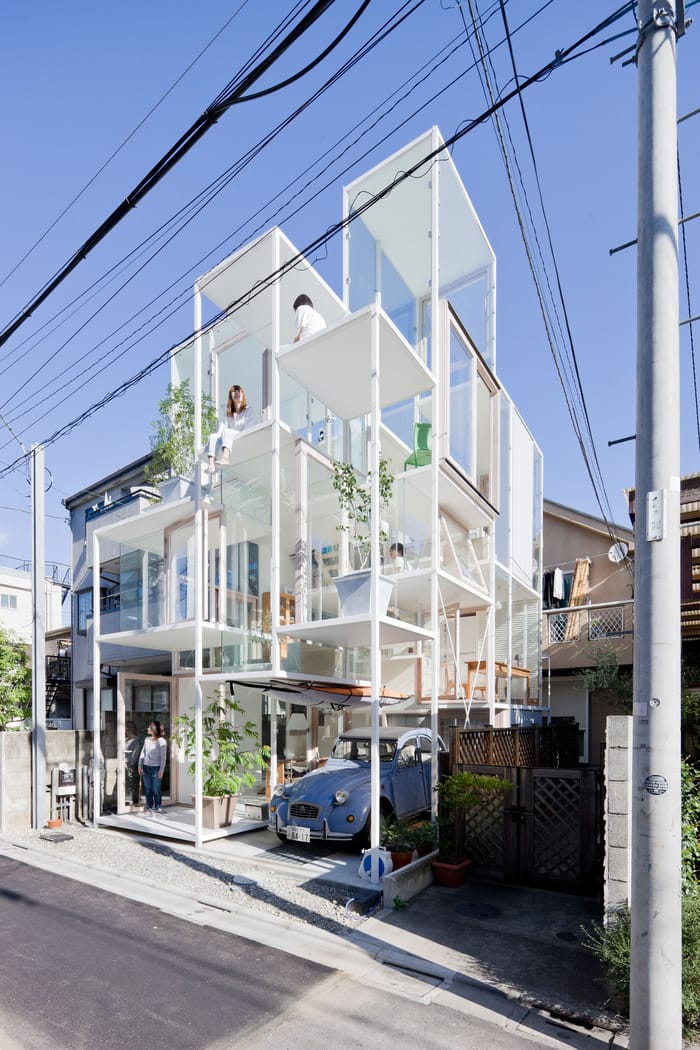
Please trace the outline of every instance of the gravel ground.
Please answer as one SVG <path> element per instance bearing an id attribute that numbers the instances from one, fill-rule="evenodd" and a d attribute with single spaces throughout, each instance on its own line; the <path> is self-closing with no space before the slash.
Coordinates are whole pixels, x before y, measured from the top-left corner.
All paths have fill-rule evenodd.
<path id="1" fill-rule="evenodd" d="M 71 860 L 137 876 L 195 897 L 217 897 L 236 905 L 294 920 L 338 934 L 347 934 L 358 927 L 364 916 L 355 911 L 351 889 L 310 878 L 303 870 L 304 865 L 291 866 L 259 861 L 231 861 L 211 852 L 197 851 L 180 843 L 135 838 L 128 834 L 103 830 L 97 831 L 72 825 L 67 829 L 73 838 L 63 842 L 50 842 L 41 838 L 39 830 L 11 838 L 14 844 L 49 851 Z"/>

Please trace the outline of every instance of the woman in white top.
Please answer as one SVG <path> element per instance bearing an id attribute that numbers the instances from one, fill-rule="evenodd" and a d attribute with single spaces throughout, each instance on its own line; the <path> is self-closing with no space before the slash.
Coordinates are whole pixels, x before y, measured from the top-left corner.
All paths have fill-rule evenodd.
<path id="1" fill-rule="evenodd" d="M 160 721 L 154 720 L 148 725 L 146 738 L 139 757 L 139 774 L 143 777 L 144 789 L 146 797 L 146 813 L 150 814 L 154 809 L 158 813 L 163 813 L 161 785 L 167 757 L 167 743 L 164 736 L 164 726 Z"/>
<path id="2" fill-rule="evenodd" d="M 208 473 L 215 473 L 216 464 L 225 465 L 229 462 L 232 445 L 237 433 L 254 424 L 253 411 L 247 402 L 243 388 L 239 385 L 234 385 L 229 390 L 228 394 L 225 419 L 214 433 L 210 436 L 208 444 Z M 221 443 L 221 454 L 218 462 L 216 458 L 217 443 Z"/>

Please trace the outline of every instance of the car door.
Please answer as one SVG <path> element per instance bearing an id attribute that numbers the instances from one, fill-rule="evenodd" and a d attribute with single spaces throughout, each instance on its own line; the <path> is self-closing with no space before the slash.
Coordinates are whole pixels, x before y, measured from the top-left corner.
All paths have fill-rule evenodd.
<path id="1" fill-rule="evenodd" d="M 422 812 L 429 807 L 428 797 L 426 790 L 418 740 L 417 736 L 407 738 L 397 752 L 394 759 L 393 780 L 393 792 L 396 815 L 400 818 L 406 815 Z"/>

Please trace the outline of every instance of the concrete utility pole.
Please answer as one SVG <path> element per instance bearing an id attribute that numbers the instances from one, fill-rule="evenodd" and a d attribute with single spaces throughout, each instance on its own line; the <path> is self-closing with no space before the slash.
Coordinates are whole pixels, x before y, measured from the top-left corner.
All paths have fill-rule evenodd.
<path id="1" fill-rule="evenodd" d="M 638 1050 L 681 1050 L 681 1024 L 680 647 L 679 319 L 678 314 L 676 98 L 676 12 L 674 2 L 643 0 L 639 3 L 638 84 L 638 220 L 637 393 L 635 523 L 635 600 L 632 822 L 631 1046 Z"/>
<path id="2" fill-rule="evenodd" d="M 31 450 L 32 514 L 32 712 L 32 824 L 35 829 L 43 828 L 46 820 L 46 688 L 45 668 L 46 598 L 45 594 L 44 475 L 44 450 L 42 445 L 34 445 Z"/>

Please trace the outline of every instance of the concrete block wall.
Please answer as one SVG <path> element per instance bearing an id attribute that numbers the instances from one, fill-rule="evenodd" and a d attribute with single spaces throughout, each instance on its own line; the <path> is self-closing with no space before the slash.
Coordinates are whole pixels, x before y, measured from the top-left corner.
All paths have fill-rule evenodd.
<path id="1" fill-rule="evenodd" d="M 630 828 L 631 824 L 632 748 L 632 718 L 628 716 L 607 716 L 604 775 L 605 779 L 605 804 L 604 821 L 605 843 L 604 880 L 604 911 L 606 915 L 620 906 L 629 902 L 631 870 Z"/>
<path id="2" fill-rule="evenodd" d="M 31 796 L 31 733 L 24 731 L 0 732 L 0 833 L 5 834 L 30 830 L 32 817 Z"/>
<path id="3" fill-rule="evenodd" d="M 31 732 L 0 732 L 0 833 L 5 834 L 30 830 L 32 823 L 32 767 Z M 64 761 L 71 768 L 79 769 L 81 765 L 87 765 L 92 757 L 92 732 L 67 730 L 63 731 L 49 731 L 46 735 L 46 752 L 47 788 L 50 786 L 50 771 Z"/>

